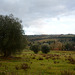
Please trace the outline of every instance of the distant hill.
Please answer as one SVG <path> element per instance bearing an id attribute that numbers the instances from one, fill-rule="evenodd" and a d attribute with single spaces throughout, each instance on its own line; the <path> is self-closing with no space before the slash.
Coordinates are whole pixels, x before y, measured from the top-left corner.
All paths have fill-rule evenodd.
<path id="1" fill-rule="evenodd" d="M 41 40 L 54 39 L 71 39 L 75 38 L 75 35 L 73 34 L 65 34 L 67 35 L 63 34 L 58 34 L 60 35 L 27 35 L 29 41 L 37 41 Z"/>

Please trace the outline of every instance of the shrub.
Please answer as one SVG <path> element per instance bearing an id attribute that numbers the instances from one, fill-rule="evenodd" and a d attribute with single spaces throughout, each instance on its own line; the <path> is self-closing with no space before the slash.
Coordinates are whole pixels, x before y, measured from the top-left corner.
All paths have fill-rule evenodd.
<path id="1" fill-rule="evenodd" d="M 20 68 L 17 64 L 15 67 L 16 70 L 19 70 Z"/>
<path id="2" fill-rule="evenodd" d="M 40 48 L 38 44 L 33 44 L 35 45 L 31 45 L 30 49 L 35 53 L 37 54 L 40 49 Z"/>
<path id="3" fill-rule="evenodd" d="M 41 57 L 39 57 L 38 60 L 43 60 L 43 58 Z"/>
<path id="4" fill-rule="evenodd" d="M 0 75 L 6 75 L 6 72 L 4 71 L 2 72 L 0 72 Z"/>
<path id="5" fill-rule="evenodd" d="M 48 53 L 50 50 L 50 48 L 48 44 L 43 44 L 41 48 L 41 51 L 44 53 Z"/>
<path id="6" fill-rule="evenodd" d="M 61 71 L 61 75 L 73 75 L 75 74 L 71 71 L 69 71 L 63 70 L 65 71 Z"/>
<path id="7" fill-rule="evenodd" d="M 28 64 L 24 63 L 21 65 L 21 69 L 26 70 L 30 68 L 30 66 Z"/>
<path id="8" fill-rule="evenodd" d="M 74 58 L 70 56 L 69 58 L 68 56 L 69 63 L 74 64 L 75 64 L 75 59 Z"/>

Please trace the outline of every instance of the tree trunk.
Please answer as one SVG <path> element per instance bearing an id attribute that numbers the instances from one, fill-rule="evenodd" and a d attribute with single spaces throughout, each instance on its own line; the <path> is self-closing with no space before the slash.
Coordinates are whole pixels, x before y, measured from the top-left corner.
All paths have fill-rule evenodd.
<path id="1" fill-rule="evenodd" d="M 4 52 L 4 57 L 10 57 L 11 55 L 11 53 L 7 51 Z"/>

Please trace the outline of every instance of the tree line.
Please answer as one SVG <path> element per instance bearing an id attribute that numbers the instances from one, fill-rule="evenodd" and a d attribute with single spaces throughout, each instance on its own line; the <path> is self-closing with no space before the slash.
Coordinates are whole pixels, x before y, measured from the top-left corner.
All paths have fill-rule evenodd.
<path id="1" fill-rule="evenodd" d="M 75 51 L 75 37 L 70 37 L 70 38 L 59 38 L 57 39 L 56 38 L 53 40 L 53 38 L 52 39 L 47 39 L 48 40 L 44 39 L 44 40 L 39 40 L 39 41 L 30 41 L 29 46 L 31 50 L 32 50 L 31 48 L 32 46 L 37 44 L 38 47 L 40 48 L 39 50 L 41 49 L 42 52 L 42 46 L 43 44 L 47 44 L 49 48 L 49 52 L 50 50 L 61 50 L 61 51 Z M 43 41 L 41 42 L 41 41 Z M 39 46 L 41 46 L 39 47 Z M 34 48 L 36 50 L 36 49 Z M 41 48 L 40 47 L 41 47 Z M 38 49 L 38 48 L 37 48 Z"/>

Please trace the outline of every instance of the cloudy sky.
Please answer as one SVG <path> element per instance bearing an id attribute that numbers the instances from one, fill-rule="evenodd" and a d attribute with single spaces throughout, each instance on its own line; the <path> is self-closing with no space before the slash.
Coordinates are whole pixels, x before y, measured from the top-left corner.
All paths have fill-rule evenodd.
<path id="1" fill-rule="evenodd" d="M 0 0 L 0 15 L 8 15 L 12 13 L 15 17 L 17 17 L 22 20 L 23 28 L 25 32 L 25 34 L 29 35 L 40 34 L 66 34 L 70 33 L 71 34 L 75 34 L 75 0 Z"/>

